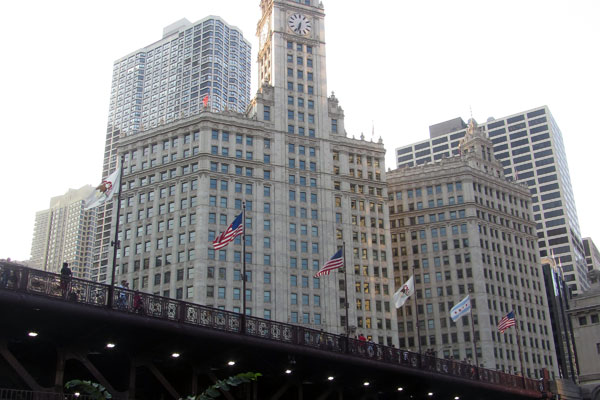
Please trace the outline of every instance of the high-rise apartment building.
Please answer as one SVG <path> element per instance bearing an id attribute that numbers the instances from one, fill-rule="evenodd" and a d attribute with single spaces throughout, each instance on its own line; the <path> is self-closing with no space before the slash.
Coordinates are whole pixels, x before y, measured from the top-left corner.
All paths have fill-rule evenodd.
<path id="1" fill-rule="evenodd" d="M 318 1 L 262 0 L 262 12 L 257 31 L 260 41 L 259 58 L 259 90 L 246 114 L 205 110 L 198 114 L 120 139 L 118 151 L 125 156 L 121 216 L 121 242 L 118 279 L 127 279 L 135 289 L 195 302 L 238 312 L 242 311 L 242 295 L 247 301 L 245 312 L 259 317 L 300 324 L 333 332 L 343 332 L 347 324 L 351 335 L 362 333 L 380 343 L 397 344 L 397 319 L 390 299 L 393 289 L 393 273 L 388 267 L 390 248 L 383 143 L 346 138 L 343 112 L 334 96 L 327 96 L 324 9 Z M 215 251 L 211 243 L 242 211 L 243 203 L 246 208 L 245 229 L 246 253 L 239 236 L 225 248 Z M 313 275 L 344 243 L 346 268 L 318 278 Z M 242 267 L 244 258 L 247 263 L 246 293 L 242 293 Z M 346 320 L 346 302 L 349 306 Z"/>
<path id="2" fill-rule="evenodd" d="M 75 277 L 89 279 L 91 266 L 93 237 L 95 222 L 95 210 L 84 210 L 84 201 L 93 191 L 92 187 L 88 185 L 76 190 L 70 189 L 65 195 L 53 197 L 50 202 L 50 208 L 36 213 L 34 232 L 32 243 L 31 256 L 29 263 L 32 267 L 55 273 L 59 272 L 64 262 L 68 262 Z"/>
<path id="3" fill-rule="evenodd" d="M 533 218 L 531 196 L 526 185 L 506 180 L 502 164 L 494 158 L 491 143 L 485 132 L 472 121 L 461 141 L 461 155 L 451 156 L 422 165 L 397 169 L 387 173 L 394 271 L 397 287 L 414 275 L 415 293 L 398 311 L 400 347 L 423 351 L 431 350 L 439 357 L 476 361 L 485 367 L 515 373 L 521 370 L 516 328 L 511 328 L 502 334 L 497 329 L 497 324 L 509 311 L 514 311 L 520 335 L 525 375 L 539 378 L 544 367 L 557 374 L 556 360 L 544 283 L 538 255 L 536 230 Z M 468 295 L 472 300 L 473 329 L 469 315 L 454 322 L 450 319 L 450 309 Z"/>
<path id="4" fill-rule="evenodd" d="M 184 19 L 164 28 L 162 39 L 136 51 L 116 61 L 113 68 L 113 76 L 102 177 L 106 177 L 115 170 L 117 163 L 117 147 L 120 137 L 132 135 L 151 128 L 199 113 L 206 97 L 206 108 L 216 111 L 229 110 L 244 112 L 250 101 L 251 65 L 251 47 L 238 28 L 226 24 L 220 17 L 210 16 L 193 24 Z M 94 259 L 91 279 L 101 281 L 107 281 L 107 265 L 112 254 L 110 232 L 113 215 L 112 203 L 97 209 L 99 217 L 95 240 Z"/>
<path id="5" fill-rule="evenodd" d="M 584 248 L 585 254 L 585 258 L 588 271 L 596 270 L 600 270 L 600 252 L 590 237 L 583 239 Z"/>
<path id="6" fill-rule="evenodd" d="M 552 252 L 562 266 L 566 280 L 572 292 L 576 294 L 586 290 L 589 286 L 585 262 L 583 242 L 581 236 L 564 145 L 561 131 L 546 106 L 498 119 L 490 118 L 483 126 L 488 132 L 493 145 L 493 153 L 497 159 L 501 161 L 506 176 L 527 184 L 533 197 L 533 210 L 537 229 L 540 257 L 550 256 Z M 430 126 L 430 139 L 396 149 L 397 168 L 420 165 L 458 154 L 458 146 L 466 131 L 466 124 L 459 118 Z"/>

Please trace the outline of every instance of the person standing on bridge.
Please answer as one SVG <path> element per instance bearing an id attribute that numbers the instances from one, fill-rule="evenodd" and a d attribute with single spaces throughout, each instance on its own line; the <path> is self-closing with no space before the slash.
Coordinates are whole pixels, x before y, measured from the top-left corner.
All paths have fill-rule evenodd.
<path id="1" fill-rule="evenodd" d="M 8 286 L 8 283 L 10 279 L 11 271 L 10 269 L 9 271 L 8 265 L 4 265 L 0 277 L 0 287 L 5 288 Z"/>
<path id="2" fill-rule="evenodd" d="M 64 262 L 62 267 L 60 271 L 61 276 L 60 280 L 60 284 L 62 292 L 63 298 L 67 298 L 68 293 L 69 289 L 71 283 L 72 273 L 71 269 L 69 267 L 67 262 Z"/>

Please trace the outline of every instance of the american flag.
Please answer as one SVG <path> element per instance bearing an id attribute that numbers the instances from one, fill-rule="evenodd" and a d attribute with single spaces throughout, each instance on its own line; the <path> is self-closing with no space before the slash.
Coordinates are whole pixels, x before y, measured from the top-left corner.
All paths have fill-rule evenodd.
<path id="1" fill-rule="evenodd" d="M 243 213 L 240 213 L 234 220 L 227 230 L 218 235 L 213 242 L 213 246 L 216 251 L 226 246 L 238 236 L 242 234 L 244 226 L 242 221 Z"/>
<path id="2" fill-rule="evenodd" d="M 331 271 L 339 268 L 343 266 L 344 261 L 342 252 L 342 248 L 335 253 L 332 257 L 313 277 L 318 277 L 322 275 L 329 275 Z"/>
<path id="3" fill-rule="evenodd" d="M 497 326 L 497 329 L 501 332 L 499 333 L 504 333 L 504 331 L 513 326 L 516 325 L 515 316 L 514 311 L 511 311 L 501 319 Z"/>

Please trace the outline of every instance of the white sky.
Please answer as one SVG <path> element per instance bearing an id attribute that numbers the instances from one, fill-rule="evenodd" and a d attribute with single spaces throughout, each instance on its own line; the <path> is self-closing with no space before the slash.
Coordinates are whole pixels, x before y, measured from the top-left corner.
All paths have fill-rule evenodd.
<path id="1" fill-rule="evenodd" d="M 394 168 L 394 149 L 427 138 L 429 125 L 460 116 L 467 121 L 471 106 L 474 118 L 483 123 L 489 116 L 501 117 L 547 104 L 563 133 L 582 233 L 600 242 L 600 220 L 595 202 L 600 198 L 597 159 L 600 148 L 600 126 L 593 122 L 600 111 L 600 2 L 596 0 L 466 1 L 462 0 L 370 1 L 324 0 L 326 20 L 328 91 L 334 91 L 345 111 L 347 135 L 370 137 L 373 120 L 376 140 L 381 135 L 387 148 L 386 166 Z M 97 185 L 100 179 L 113 61 L 161 38 L 164 27 L 184 17 L 193 22 L 213 14 L 238 27 L 252 43 L 254 63 L 258 44 L 254 36 L 260 13 L 259 0 L 184 1 L 130 0 L 79 1 L 61 0 L 4 1 L 0 7 L 0 33 L 2 40 L 0 108 L 2 139 L 0 157 L 0 258 L 29 259 L 36 211 L 48 209 L 50 198 L 87 184 Z M 256 87 L 256 69 L 254 65 L 252 94 Z"/>

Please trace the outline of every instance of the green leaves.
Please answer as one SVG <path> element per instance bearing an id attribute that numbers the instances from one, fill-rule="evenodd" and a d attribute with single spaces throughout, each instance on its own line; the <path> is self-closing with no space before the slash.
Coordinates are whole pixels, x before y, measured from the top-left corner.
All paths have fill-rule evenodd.
<path id="1" fill-rule="evenodd" d="M 232 387 L 238 386 L 242 384 L 257 380 L 263 374 L 252 372 L 245 372 L 227 378 L 223 380 L 219 380 L 213 385 L 208 388 L 202 393 L 196 396 L 191 395 L 186 397 L 185 400 L 212 400 L 221 396 L 221 391 L 231 391 Z M 112 395 L 107 391 L 105 387 L 95 382 L 78 380 L 72 380 L 65 383 L 65 388 L 75 391 L 78 391 L 97 400 L 107 400 L 112 399 Z"/>
<path id="2" fill-rule="evenodd" d="M 105 387 L 97 383 L 89 381 L 75 380 L 71 380 L 66 383 L 65 386 L 66 389 L 72 389 L 75 391 L 79 391 L 93 398 L 93 399 L 104 400 L 112 399 L 112 395 L 109 393 Z"/>
<path id="3" fill-rule="evenodd" d="M 221 391 L 230 391 L 232 387 L 238 386 L 242 384 L 257 380 L 259 376 L 262 376 L 262 373 L 246 372 L 235 375 L 223 380 L 219 380 L 213 385 L 208 388 L 202 393 L 196 396 L 189 395 L 185 400 L 211 400 L 217 398 L 221 396 Z"/>

